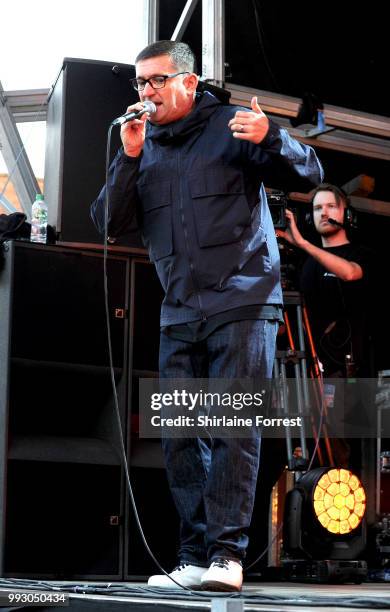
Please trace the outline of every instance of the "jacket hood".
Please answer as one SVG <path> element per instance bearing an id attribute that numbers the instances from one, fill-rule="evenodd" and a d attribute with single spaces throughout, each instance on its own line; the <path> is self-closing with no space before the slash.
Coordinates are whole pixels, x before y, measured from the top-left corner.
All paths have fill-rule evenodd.
<path id="1" fill-rule="evenodd" d="M 178 140 L 186 137 L 196 131 L 202 130 L 205 123 L 221 103 L 213 94 L 206 92 L 196 94 L 195 105 L 192 111 L 182 119 L 171 123 L 159 126 L 148 123 L 147 134 L 149 138 L 162 144 L 167 143 L 173 140 Z"/>

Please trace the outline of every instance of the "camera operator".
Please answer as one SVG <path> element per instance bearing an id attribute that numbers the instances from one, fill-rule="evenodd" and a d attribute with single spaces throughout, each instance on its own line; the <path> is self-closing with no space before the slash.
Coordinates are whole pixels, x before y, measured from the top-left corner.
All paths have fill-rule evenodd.
<path id="1" fill-rule="evenodd" d="M 353 225 L 353 210 L 350 206 L 347 195 L 338 187 L 330 184 L 321 184 L 313 192 L 311 219 L 315 229 L 320 236 L 322 247 L 318 247 L 304 238 L 297 227 L 293 213 L 286 209 L 286 215 L 288 226 L 286 230 L 277 230 L 277 235 L 307 253 L 308 257 L 303 267 L 300 281 L 301 289 L 304 295 L 318 355 L 323 367 L 324 374 L 328 377 L 338 377 L 351 376 L 368 377 L 370 373 L 368 317 L 369 282 L 369 251 L 361 245 L 349 240 L 349 230 Z"/>

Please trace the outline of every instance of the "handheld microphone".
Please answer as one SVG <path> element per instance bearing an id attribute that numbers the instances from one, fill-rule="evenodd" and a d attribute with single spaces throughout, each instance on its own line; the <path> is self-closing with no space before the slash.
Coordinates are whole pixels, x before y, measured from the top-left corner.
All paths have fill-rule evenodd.
<path id="1" fill-rule="evenodd" d="M 344 224 L 339 222 L 334 219 L 330 218 L 328 218 L 327 221 L 329 224 L 334 225 L 341 228 L 345 229 L 345 225 Z"/>
<path id="2" fill-rule="evenodd" d="M 147 100 L 142 103 L 143 109 L 127 113 L 113 120 L 111 124 L 112 126 L 121 125 L 132 120 L 137 119 L 147 112 L 150 113 L 155 113 L 157 109 L 156 110 L 156 105 L 152 102 Z"/>

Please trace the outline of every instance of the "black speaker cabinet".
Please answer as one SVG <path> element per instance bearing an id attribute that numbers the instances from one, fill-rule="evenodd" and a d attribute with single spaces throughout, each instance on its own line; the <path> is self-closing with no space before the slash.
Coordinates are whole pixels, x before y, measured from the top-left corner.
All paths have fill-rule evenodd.
<path id="1" fill-rule="evenodd" d="M 158 376 L 159 327 L 160 309 L 163 293 L 153 266 L 147 260 L 135 259 L 132 262 L 132 287 L 130 312 L 134 315 L 130 318 L 132 330 L 132 374 L 129 384 L 130 417 L 128 423 L 127 448 L 131 479 L 135 498 L 145 536 L 154 554 L 165 569 L 171 570 L 176 564 L 176 555 L 178 547 L 179 519 L 170 493 L 165 470 L 160 440 L 139 438 L 138 379 Z M 125 541 L 124 559 L 125 579 L 129 580 L 146 576 L 160 572 L 146 551 L 138 531 L 134 515 L 127 497 L 126 504 L 128 509 L 125 514 L 128 521 L 127 534 Z"/>
<path id="2" fill-rule="evenodd" d="M 48 206 L 49 223 L 55 227 L 61 241 L 88 243 L 102 243 L 102 238 L 96 230 L 90 218 L 89 210 L 105 181 L 105 165 L 107 134 L 108 128 L 112 120 L 126 111 L 127 106 L 138 101 L 138 95 L 131 85 L 129 80 L 135 76 L 134 67 L 126 64 L 80 59 L 65 58 L 60 72 L 51 92 L 48 104 L 45 173 L 45 193 Z M 142 246 L 135 224 L 134 229 L 128 236 L 122 238 L 120 243 L 130 246 Z M 119 136 L 119 128 L 115 127 L 112 133 L 112 158 L 121 144 Z"/>
<path id="3" fill-rule="evenodd" d="M 1 576 L 42 577 L 73 579 L 80 577 L 120 579 L 123 575 L 124 483 L 112 397 L 107 345 L 103 287 L 103 260 L 101 254 L 69 248 L 8 242 L 3 268 L 0 274 L 0 364 L 1 368 L 0 401 L 0 530 Z M 108 259 L 109 308 L 115 373 L 121 422 L 125 431 L 127 414 L 129 286 L 131 259 L 111 254 Z"/>

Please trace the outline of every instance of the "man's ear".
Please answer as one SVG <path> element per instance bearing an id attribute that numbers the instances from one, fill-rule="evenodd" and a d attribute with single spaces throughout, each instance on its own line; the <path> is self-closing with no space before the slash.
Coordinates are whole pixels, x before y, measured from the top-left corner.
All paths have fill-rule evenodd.
<path id="1" fill-rule="evenodd" d="M 190 73 L 188 76 L 187 74 L 185 78 L 186 82 L 186 85 L 189 90 L 189 91 L 194 92 L 196 91 L 199 80 L 199 77 L 194 73 Z"/>

